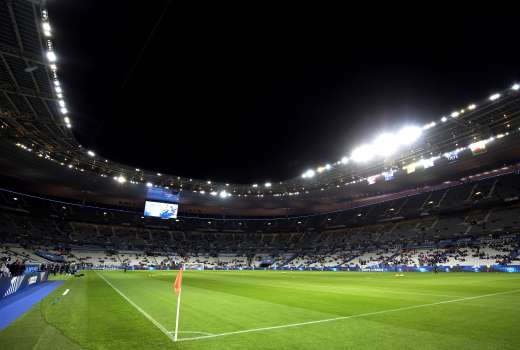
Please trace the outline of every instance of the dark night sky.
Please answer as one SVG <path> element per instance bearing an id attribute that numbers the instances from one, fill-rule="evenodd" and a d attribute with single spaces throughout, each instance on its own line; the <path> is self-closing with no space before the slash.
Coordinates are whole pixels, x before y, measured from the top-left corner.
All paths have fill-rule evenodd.
<path id="1" fill-rule="evenodd" d="M 219 8 L 182 8 L 172 1 L 149 41 L 149 36 L 169 1 L 73 1 L 49 0 L 48 5 L 59 62 L 60 74 L 73 122 L 73 130 L 80 143 L 107 158 L 156 171 L 197 178 L 244 183 L 281 180 L 298 175 L 308 167 L 338 160 L 356 145 L 383 130 L 391 130 L 407 123 L 422 123 L 486 97 L 495 90 L 505 89 L 520 78 L 520 50 L 517 43 L 518 25 L 514 16 L 456 14 L 449 16 L 430 13 L 427 20 L 424 8 L 415 14 L 365 11 L 359 9 L 303 12 L 293 9 Z"/>

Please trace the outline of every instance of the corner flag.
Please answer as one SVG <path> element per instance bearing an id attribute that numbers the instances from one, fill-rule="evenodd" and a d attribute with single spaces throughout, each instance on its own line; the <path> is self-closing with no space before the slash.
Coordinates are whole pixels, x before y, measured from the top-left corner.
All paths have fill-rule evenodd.
<path id="1" fill-rule="evenodd" d="M 181 267 L 177 274 L 173 287 L 174 287 L 174 290 L 177 295 L 177 300 L 176 319 L 174 341 L 177 341 L 178 335 L 179 318 L 180 314 L 181 291 L 182 281 L 183 271 L 183 267 Z"/>
<path id="2" fill-rule="evenodd" d="M 179 295 L 181 292 L 182 281 L 183 269 L 181 268 L 177 274 L 174 284 L 174 290 L 177 295 Z"/>

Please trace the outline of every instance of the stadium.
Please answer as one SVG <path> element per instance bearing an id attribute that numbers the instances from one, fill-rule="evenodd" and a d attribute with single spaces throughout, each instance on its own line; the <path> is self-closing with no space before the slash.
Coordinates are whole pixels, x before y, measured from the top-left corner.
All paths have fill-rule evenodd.
<path id="1" fill-rule="evenodd" d="M 82 124 L 82 112 L 68 99 L 75 88 L 62 52 L 65 41 L 53 24 L 54 17 L 45 0 L 0 0 L 0 348 L 5 349 L 381 349 L 517 349 L 520 345 L 517 325 L 520 319 L 520 81 L 504 81 L 502 88 L 454 107 L 437 106 L 446 111 L 424 122 L 395 119 L 383 133 L 375 133 L 333 159 L 301 168 L 290 177 L 258 177 L 253 181 L 222 181 L 219 175 L 212 178 L 165 172 L 165 164 L 175 159 L 175 151 L 152 169 L 120 158 L 113 159 L 80 141 L 75 123 Z M 263 168 L 276 168 L 274 161 Z"/>

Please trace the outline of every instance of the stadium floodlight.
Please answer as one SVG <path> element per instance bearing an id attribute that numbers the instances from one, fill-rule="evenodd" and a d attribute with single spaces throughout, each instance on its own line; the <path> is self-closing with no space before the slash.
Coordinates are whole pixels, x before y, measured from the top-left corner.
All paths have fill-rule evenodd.
<path id="1" fill-rule="evenodd" d="M 70 129 L 71 128 L 71 124 L 66 124 L 66 127 Z"/>
<path id="2" fill-rule="evenodd" d="M 253 188 L 257 188 L 258 186 L 258 184 L 253 184 L 252 186 Z"/>
<path id="3" fill-rule="evenodd" d="M 471 104 L 467 107 L 469 111 L 470 110 L 474 110 L 476 107 L 476 105 L 475 104 Z"/>
<path id="4" fill-rule="evenodd" d="M 50 37 L 51 35 L 51 27 L 49 22 L 42 22 L 42 26 L 43 32 L 46 37 Z"/>
<path id="5" fill-rule="evenodd" d="M 118 183 L 122 184 L 126 182 L 126 178 L 123 176 L 121 175 L 115 178 L 117 182 L 120 182 Z"/>
<path id="6" fill-rule="evenodd" d="M 326 170 L 330 170 L 331 169 L 331 165 L 330 164 L 326 164 L 325 167 Z"/>
<path id="7" fill-rule="evenodd" d="M 89 150 L 88 149 L 87 153 L 90 157 L 94 157 L 95 155 L 95 153 L 93 151 Z"/>
<path id="8" fill-rule="evenodd" d="M 322 173 L 325 169 L 325 167 L 321 166 L 316 169 L 316 170 L 318 173 Z"/>
<path id="9" fill-rule="evenodd" d="M 441 123 L 442 121 L 443 123 L 447 121 L 447 117 L 443 116 L 441 119 Z"/>
<path id="10" fill-rule="evenodd" d="M 375 154 L 385 157 L 389 156 L 393 154 L 397 151 L 398 141 L 394 135 L 390 133 L 384 133 L 377 137 L 372 146 Z"/>
<path id="11" fill-rule="evenodd" d="M 201 194 L 205 194 L 205 191 L 204 190 L 200 190 L 199 193 Z"/>
<path id="12" fill-rule="evenodd" d="M 422 129 L 416 126 L 408 126 L 403 128 L 398 132 L 397 137 L 399 143 L 403 145 L 410 145 L 416 141 L 420 137 L 422 133 Z"/>
<path id="13" fill-rule="evenodd" d="M 61 109 L 60 107 L 60 112 L 63 114 L 67 114 L 68 112 L 67 108 L 63 107 Z"/>
<path id="14" fill-rule="evenodd" d="M 315 176 L 315 171 L 311 169 L 308 170 L 304 173 L 302 175 L 303 178 L 311 178 Z"/>
<path id="15" fill-rule="evenodd" d="M 146 185 L 146 187 L 150 188 L 154 186 L 153 185 L 151 182 L 147 182 Z"/>
<path id="16" fill-rule="evenodd" d="M 49 62 L 56 62 L 57 58 L 56 54 L 52 51 L 48 51 L 46 55 Z"/>
<path id="17" fill-rule="evenodd" d="M 217 196 L 219 194 L 215 191 L 213 191 L 209 193 L 211 194 L 209 195 L 213 196 Z"/>
<path id="18" fill-rule="evenodd" d="M 460 113 L 457 111 L 451 113 L 451 117 L 454 118 L 458 117 Z"/>
<path id="19" fill-rule="evenodd" d="M 62 88 L 60 86 L 56 86 L 55 89 L 56 93 L 60 95 L 61 97 L 62 95 L 61 96 L 62 91 Z"/>
<path id="20" fill-rule="evenodd" d="M 59 100 L 58 103 L 60 107 L 65 107 L 65 101 L 63 100 Z"/>
<path id="21" fill-rule="evenodd" d="M 372 159 L 374 155 L 374 151 L 373 146 L 366 144 L 365 144 L 354 149 L 350 158 L 356 162 L 364 162 L 368 161 Z"/>
<path id="22" fill-rule="evenodd" d="M 220 191 L 219 196 L 220 198 L 224 198 L 223 199 L 228 197 L 229 195 L 225 190 L 221 190 L 223 191 Z"/>
<path id="23" fill-rule="evenodd" d="M 66 116 L 65 118 L 64 116 L 64 120 L 66 124 L 70 124 L 70 118 Z"/>
<path id="24" fill-rule="evenodd" d="M 344 166 L 345 165 L 348 164 L 349 160 L 347 157 L 342 157 L 341 162 Z"/>
<path id="25" fill-rule="evenodd" d="M 489 100 L 494 101 L 500 98 L 502 96 L 498 93 L 494 93 L 496 94 L 492 94 L 489 98 Z"/>
<path id="26" fill-rule="evenodd" d="M 266 182 L 265 185 L 266 188 L 269 188 L 273 185 L 269 182 Z"/>
<path id="27" fill-rule="evenodd" d="M 513 90 L 518 91 L 520 88 L 520 84 L 516 83 L 510 88 Z"/>

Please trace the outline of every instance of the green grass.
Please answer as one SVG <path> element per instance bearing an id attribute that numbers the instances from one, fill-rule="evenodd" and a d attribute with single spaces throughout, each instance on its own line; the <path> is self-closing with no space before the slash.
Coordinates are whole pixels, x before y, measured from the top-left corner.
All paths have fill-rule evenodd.
<path id="1" fill-rule="evenodd" d="M 5 349 L 212 349 L 469 349 L 518 349 L 520 345 L 520 274 L 484 273 L 409 273 L 399 279 L 389 273 L 244 271 L 185 271 L 180 320 L 181 339 L 241 331 L 247 332 L 175 343 L 95 272 L 88 272 L 85 277 L 68 279 L 61 287 L 0 333 L 0 348 Z M 99 272 L 103 277 L 166 330 L 174 331 L 176 298 L 171 288 L 176 272 Z M 338 318 L 338 320 L 284 327 L 288 325 Z M 65 289 L 71 289 L 67 296 L 60 297 Z M 254 331 L 258 328 L 281 327 Z"/>

